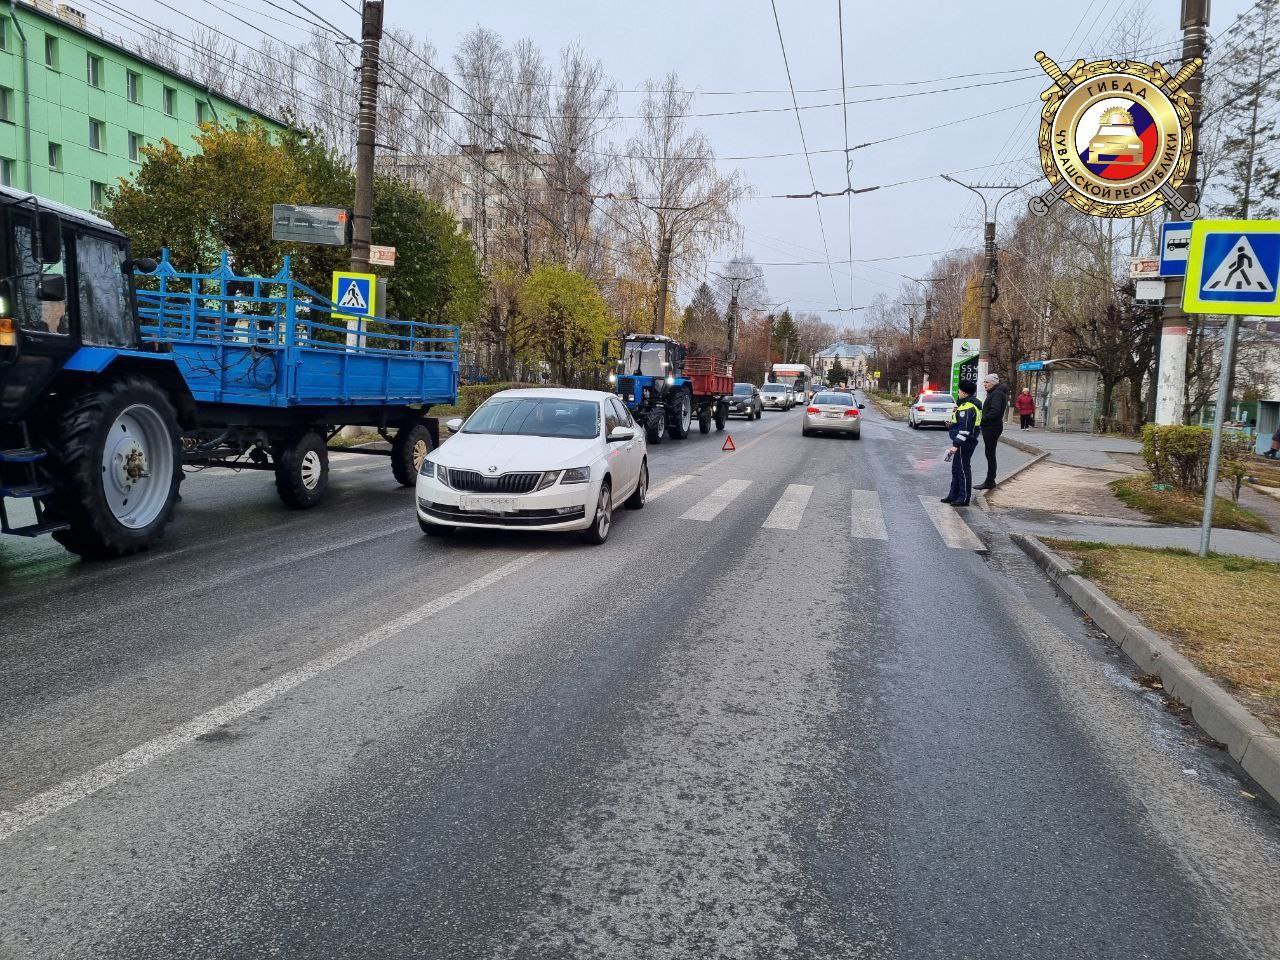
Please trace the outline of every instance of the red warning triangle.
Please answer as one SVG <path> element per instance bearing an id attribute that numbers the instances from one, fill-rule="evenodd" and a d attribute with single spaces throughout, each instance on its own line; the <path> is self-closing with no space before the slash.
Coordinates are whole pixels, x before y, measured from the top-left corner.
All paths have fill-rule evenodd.
<path id="1" fill-rule="evenodd" d="M 731 435 L 726 435 L 725 441 L 722 447 L 722 451 L 736 451 L 736 446 L 733 441 Z"/>

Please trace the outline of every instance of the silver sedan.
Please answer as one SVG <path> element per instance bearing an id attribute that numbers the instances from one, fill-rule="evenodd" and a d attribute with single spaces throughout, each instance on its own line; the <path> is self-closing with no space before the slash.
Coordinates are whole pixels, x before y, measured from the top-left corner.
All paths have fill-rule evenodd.
<path id="1" fill-rule="evenodd" d="M 839 392 L 819 392 L 806 408 L 802 424 L 802 432 L 804 436 L 825 432 L 849 434 L 855 439 L 860 439 L 861 419 L 860 411 L 865 406 L 857 402 L 851 394 Z"/>

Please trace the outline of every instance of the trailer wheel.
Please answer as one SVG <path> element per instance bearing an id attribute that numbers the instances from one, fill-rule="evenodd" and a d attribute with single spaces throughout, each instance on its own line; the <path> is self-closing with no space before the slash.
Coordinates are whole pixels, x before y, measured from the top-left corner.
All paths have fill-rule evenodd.
<path id="1" fill-rule="evenodd" d="M 275 445 L 275 479 L 277 491 L 282 501 L 288 506 L 295 509 L 307 509 L 317 504 L 323 496 L 327 485 L 329 469 L 327 451 L 323 437 L 313 429 L 285 437 Z"/>
<path id="2" fill-rule="evenodd" d="M 400 428 L 393 440 L 391 455 L 392 472 L 397 482 L 402 486 L 413 486 L 423 461 L 433 448 L 431 433 L 424 423 L 416 421 Z"/>
<path id="3" fill-rule="evenodd" d="M 662 444 L 665 435 L 665 413 L 661 410 L 650 414 L 645 426 L 647 444 L 654 445 Z"/>
<path id="4" fill-rule="evenodd" d="M 671 439 L 686 439 L 689 433 L 692 420 L 692 402 L 688 391 L 682 390 L 674 408 L 670 412 L 672 416 L 669 421 L 668 434 Z"/>
<path id="5" fill-rule="evenodd" d="M 53 532 L 53 538 L 74 553 L 90 559 L 114 558 L 138 552 L 160 539 L 172 515 L 182 477 L 177 416 L 167 394 L 154 381 L 141 377 L 126 377 L 100 388 L 87 390 L 75 397 L 58 419 L 49 449 L 55 489 L 45 502 L 49 519 L 67 522 L 69 528 Z"/>
<path id="6" fill-rule="evenodd" d="M 728 409 L 725 403 L 721 402 L 716 404 L 715 408 L 714 417 L 715 426 L 717 431 L 723 431 L 728 419 Z"/>
<path id="7" fill-rule="evenodd" d="M 700 407 L 698 416 L 699 428 L 701 434 L 710 434 L 713 416 L 711 405 L 707 404 Z"/>

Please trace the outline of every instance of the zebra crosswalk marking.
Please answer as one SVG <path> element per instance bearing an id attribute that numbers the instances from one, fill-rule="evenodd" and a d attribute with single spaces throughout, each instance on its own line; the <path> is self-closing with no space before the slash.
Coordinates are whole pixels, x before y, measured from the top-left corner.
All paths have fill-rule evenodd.
<path id="1" fill-rule="evenodd" d="M 738 479 L 731 479 L 718 487 L 702 500 L 693 506 L 682 515 L 681 519 L 688 520 L 708 521 L 713 520 L 738 496 L 751 485 L 751 481 Z"/>
<path id="2" fill-rule="evenodd" d="M 647 499 L 651 501 L 676 488 L 691 479 L 693 475 L 678 475 L 666 479 L 656 486 L 650 488 Z"/>
<path id="3" fill-rule="evenodd" d="M 851 536 L 856 539 L 889 540 L 878 491 L 853 489 L 851 500 Z"/>
<path id="4" fill-rule="evenodd" d="M 966 549 L 978 551 L 986 550 L 985 546 L 955 509 L 930 497 L 922 496 L 918 499 L 946 545 L 954 549 Z"/>
<path id="5" fill-rule="evenodd" d="M 797 530 L 804 515 L 805 509 L 814 490 L 814 486 L 799 484 L 790 484 L 762 525 L 765 529 Z"/>

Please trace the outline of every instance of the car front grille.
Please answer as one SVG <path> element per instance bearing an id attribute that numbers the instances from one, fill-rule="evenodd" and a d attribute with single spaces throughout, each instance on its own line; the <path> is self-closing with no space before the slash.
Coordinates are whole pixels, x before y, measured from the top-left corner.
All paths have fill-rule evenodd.
<path id="1" fill-rule="evenodd" d="M 586 515 L 585 507 L 578 507 L 566 512 L 548 509 L 534 510 L 520 510 L 504 513 L 484 511 L 465 511 L 453 506 L 419 499 L 419 507 L 429 516 L 442 522 L 475 525 L 517 527 L 534 527 L 565 523 L 583 519 Z"/>
<path id="2" fill-rule="evenodd" d="M 449 469 L 449 485 L 458 491 L 491 493 L 524 494 L 533 490 L 542 476 L 541 472 L 525 473 L 511 473 L 494 476 L 486 476 L 474 471 Z"/>

